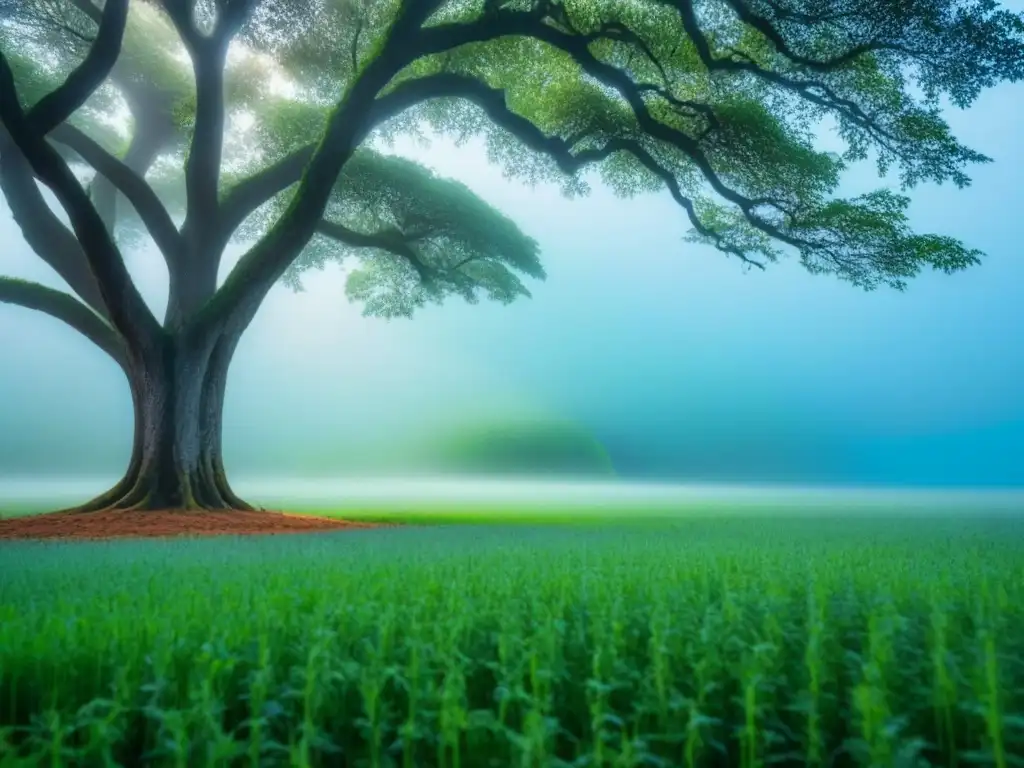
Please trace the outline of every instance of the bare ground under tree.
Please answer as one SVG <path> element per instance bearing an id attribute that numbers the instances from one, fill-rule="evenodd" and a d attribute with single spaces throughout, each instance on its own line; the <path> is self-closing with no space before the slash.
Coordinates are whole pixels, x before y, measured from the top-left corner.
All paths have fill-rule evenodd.
<path id="1" fill-rule="evenodd" d="M 124 511 L 105 510 L 84 512 L 73 510 L 0 519 L 0 540 L 29 539 L 68 540 L 90 540 L 136 538 L 191 537 L 230 535 L 278 534 L 349 531 L 381 527 L 380 524 L 350 521 L 318 516 L 256 510 L 240 511 L 200 511 L 172 510 Z"/>

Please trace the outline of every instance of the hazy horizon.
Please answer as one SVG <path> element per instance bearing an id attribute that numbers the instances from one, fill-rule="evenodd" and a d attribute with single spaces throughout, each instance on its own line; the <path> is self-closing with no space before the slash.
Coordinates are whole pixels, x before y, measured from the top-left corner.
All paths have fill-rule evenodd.
<path id="1" fill-rule="evenodd" d="M 258 505 L 290 505 L 294 508 L 393 508 L 408 505 L 408 512 L 440 505 L 455 511 L 467 505 L 472 509 L 506 505 L 527 508 L 629 509 L 635 505 L 647 511 L 683 512 L 707 508 L 735 511 L 777 510 L 831 512 L 867 512 L 939 514 L 943 512 L 983 514 L 1007 512 L 1024 515 L 1024 489 L 944 489 L 903 487 L 802 485 L 779 483 L 693 483 L 641 481 L 619 478 L 607 480 L 565 479 L 397 476 L 316 478 L 290 477 L 258 477 L 239 475 L 234 478 L 234 488 Z M 69 478 L 0 477 L 0 504 L 53 506 L 70 505 L 104 491 L 116 479 L 116 475 Z"/>

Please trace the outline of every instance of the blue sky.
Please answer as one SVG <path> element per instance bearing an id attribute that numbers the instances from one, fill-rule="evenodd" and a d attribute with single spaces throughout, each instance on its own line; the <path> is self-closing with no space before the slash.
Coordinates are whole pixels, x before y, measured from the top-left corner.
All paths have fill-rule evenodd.
<path id="1" fill-rule="evenodd" d="M 399 149 L 464 182 L 541 242 L 549 280 L 533 285 L 534 299 L 509 307 L 449 303 L 405 322 L 364 319 L 345 299 L 339 270 L 309 276 L 304 295 L 276 288 L 242 345 L 229 383 L 226 446 L 229 465 L 241 467 L 258 454 L 275 455 L 284 446 L 347 447 L 389 442 L 469 413 L 540 413 L 578 420 L 604 441 L 622 470 L 635 474 L 741 480 L 840 481 L 846 483 L 1008 485 L 1024 483 L 1024 314 L 1019 297 L 1024 280 L 1022 199 L 1024 86 L 992 89 L 969 112 L 951 112 L 950 120 L 962 140 L 995 160 L 974 170 L 970 189 L 924 187 L 912 193 L 914 228 L 956 236 L 987 253 L 983 265 L 958 275 L 924 274 L 903 294 L 883 289 L 869 294 L 829 277 L 811 277 L 790 261 L 753 273 L 712 250 L 682 242 L 687 222 L 666 194 L 621 201 L 599 186 L 585 200 L 565 201 L 552 186 L 531 189 L 503 178 L 478 145 L 456 148 L 442 141 L 428 151 L 402 142 Z M 97 440 L 127 454 L 130 411 L 126 388 L 114 367 L 67 328 L 18 308 L 0 306 L 0 472 L 24 469 L 17 457 L 44 454 L 50 444 L 87 452 Z M 0 272 L 61 285 L 30 253 L 4 210 L 0 214 Z M 153 253 L 133 254 L 131 269 L 157 305 L 165 277 Z M 844 193 L 878 186 L 871 165 L 851 170 Z"/>

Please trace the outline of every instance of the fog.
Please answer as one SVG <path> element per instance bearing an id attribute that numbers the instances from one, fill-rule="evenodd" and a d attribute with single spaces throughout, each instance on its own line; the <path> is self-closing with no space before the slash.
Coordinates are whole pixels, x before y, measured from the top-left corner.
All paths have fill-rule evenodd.
<path id="1" fill-rule="evenodd" d="M 827 277 L 812 277 L 791 261 L 752 272 L 711 249 L 682 242 L 688 223 L 666 194 L 618 200 L 596 182 L 589 198 L 566 201 L 553 186 L 530 187 L 504 179 L 478 143 L 458 148 L 441 140 L 428 150 L 403 141 L 395 149 L 463 182 L 540 241 L 549 278 L 529 285 L 534 297 L 509 307 L 453 301 L 402 321 L 366 319 L 344 298 L 344 273 L 336 266 L 307 276 L 304 294 L 276 287 L 242 342 L 230 375 L 225 418 L 225 450 L 229 471 L 248 478 L 302 476 L 311 463 L 340 475 L 406 471 L 391 451 L 452 424 L 487 418 L 551 418 L 577 423 L 603 444 L 621 478 L 730 482 L 866 485 L 1013 486 L 1024 482 L 1024 309 L 1020 180 L 1024 175 L 1024 144 L 1019 139 L 1024 87 L 1003 86 L 986 93 L 970 111 L 949 114 L 955 133 L 995 162 L 974 169 L 970 189 L 930 186 L 912 192 L 914 228 L 955 236 L 988 254 L 981 266 L 956 275 L 924 274 L 905 293 L 883 290 L 867 293 Z M 124 377 L 105 356 L 55 320 L 17 307 L 0 304 L 0 477 L 116 476 L 128 459 L 132 410 Z M 0 272 L 63 287 L 58 278 L 30 252 L 5 208 L 0 215 Z M 130 268 L 156 309 L 162 308 L 166 272 L 154 252 L 131 253 Z M 872 164 L 849 173 L 844 194 L 877 187 Z"/>
<path id="2" fill-rule="evenodd" d="M 1024 490 L 908 489 L 761 484 L 660 483 L 619 479 L 611 481 L 541 480 L 529 477 L 496 480 L 473 477 L 433 478 L 267 478 L 236 476 L 234 487 L 254 503 L 270 509 L 356 510 L 361 513 L 377 509 L 396 510 L 412 516 L 442 510 L 456 515 L 498 509 L 505 520 L 519 512 L 609 514 L 626 519 L 634 518 L 766 513 L 778 515 L 906 517 L 916 515 L 966 517 L 1020 517 L 1024 508 Z M 41 509 L 56 505 L 72 505 L 107 490 L 112 480 L 108 476 L 48 480 L 0 478 L 0 501 L 25 509 Z"/>

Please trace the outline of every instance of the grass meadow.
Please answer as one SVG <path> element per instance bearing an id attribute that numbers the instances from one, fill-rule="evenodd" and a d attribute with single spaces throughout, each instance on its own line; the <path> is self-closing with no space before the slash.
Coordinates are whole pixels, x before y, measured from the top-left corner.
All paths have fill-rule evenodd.
<path id="1" fill-rule="evenodd" d="M 1024 517 L 968 511 L 942 514 L 769 509 L 758 511 L 709 506 L 684 511 L 517 509 L 344 510 L 346 516 L 412 522 L 405 527 L 312 535 L 77 543 L 0 542 L 0 766 L 445 766 L 910 766 L 1024 765 Z"/>

